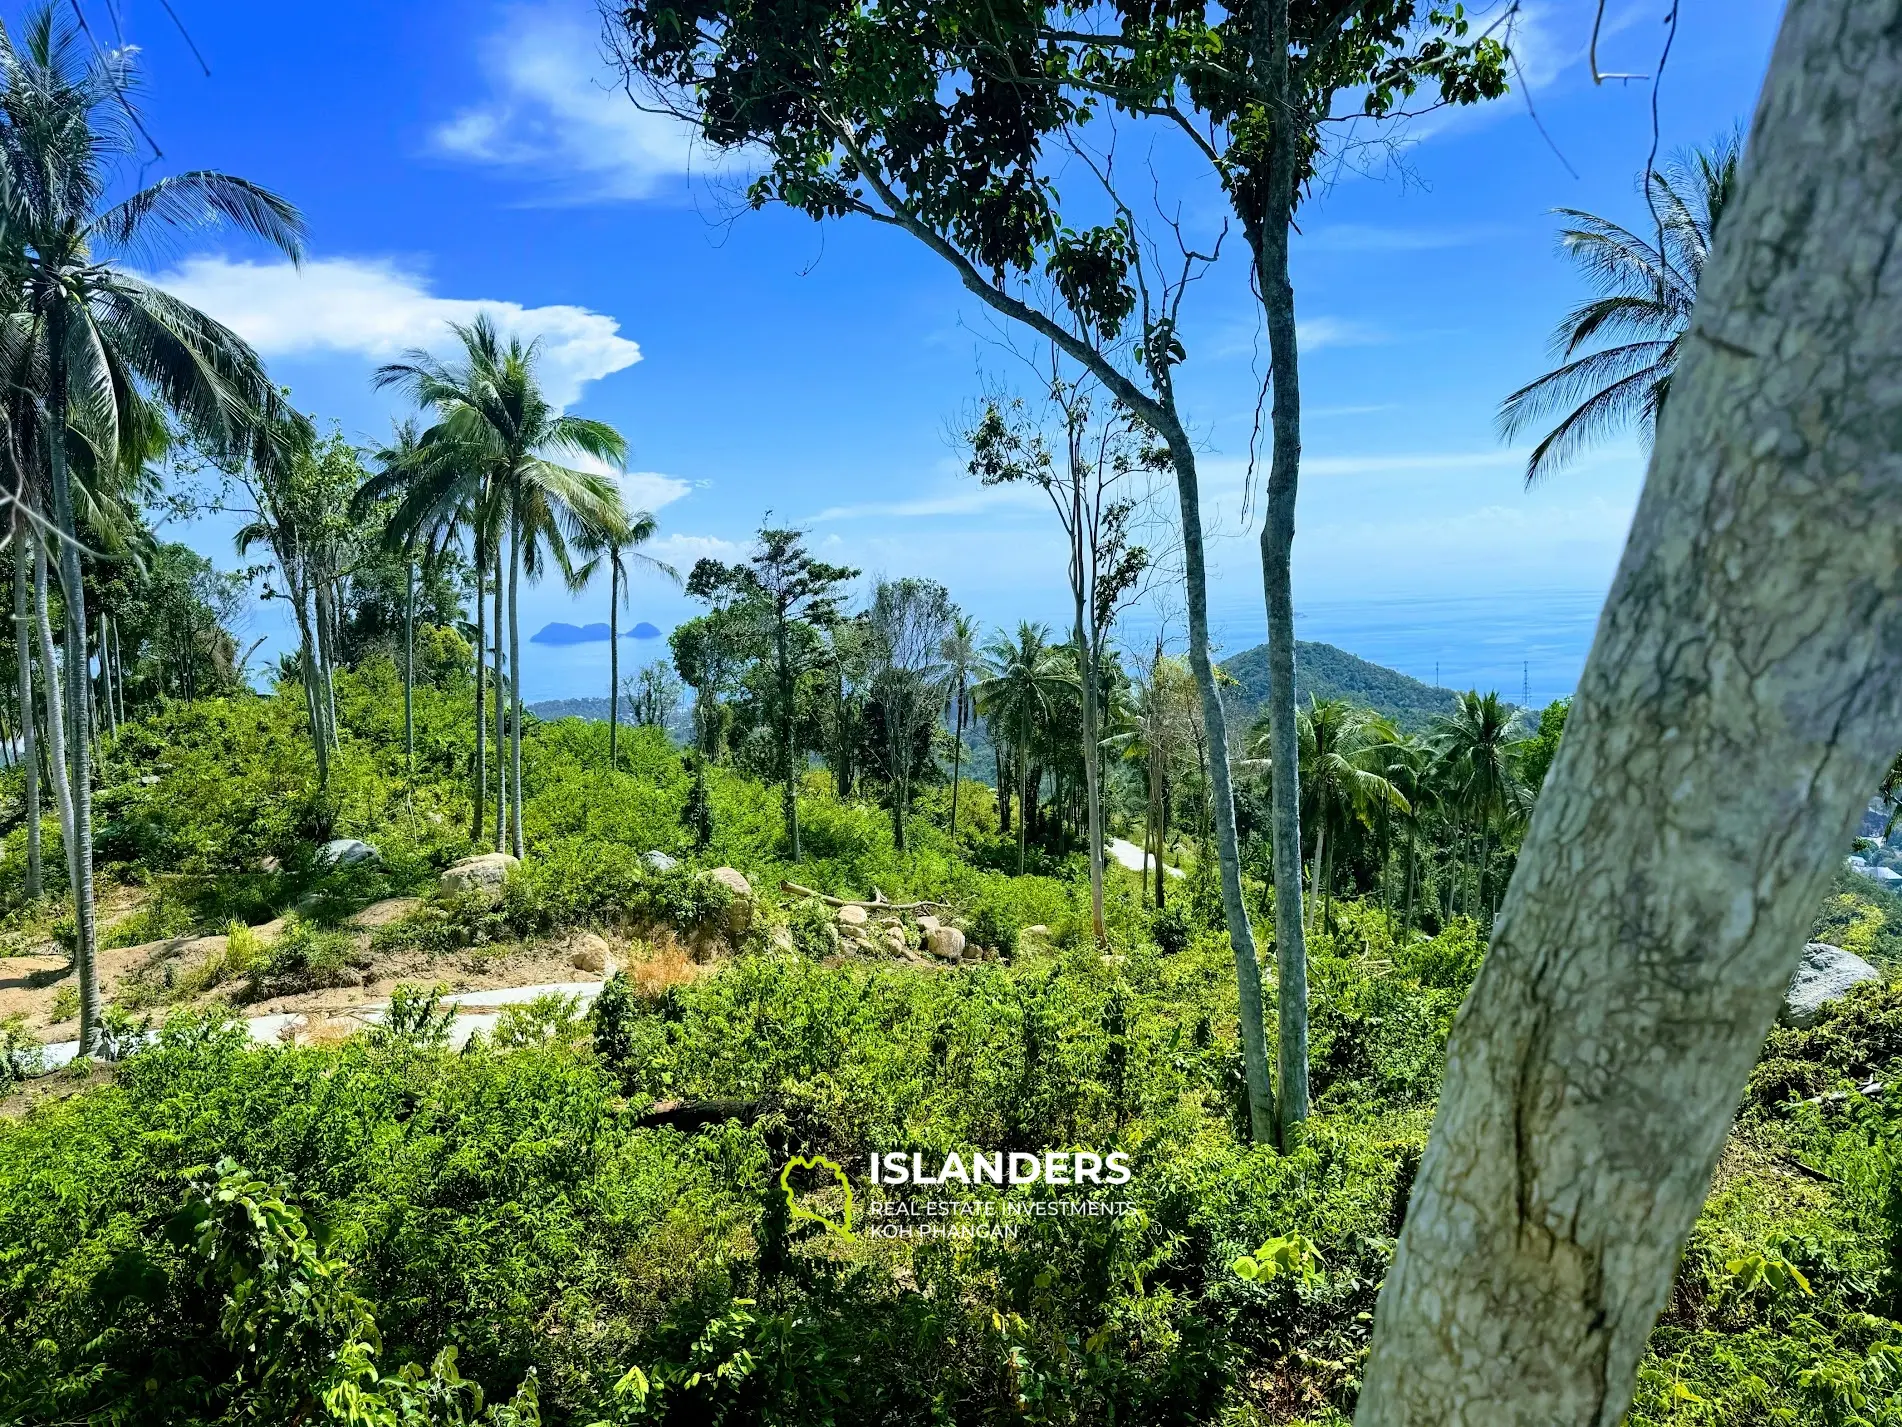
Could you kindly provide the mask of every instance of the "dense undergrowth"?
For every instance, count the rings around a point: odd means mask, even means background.
[[[650,990],[618,981],[585,1023],[557,1003],[514,1015],[467,1053],[448,1050],[425,1001],[380,1032],[325,1048],[256,1046],[218,1012],[154,1010],[164,1033],[102,1084],[0,1122],[0,1421],[153,1423],[1339,1423],[1351,1410],[1376,1303],[1433,1110],[1448,1032],[1483,950],[1468,921],[1407,941],[1376,904],[1342,900],[1312,948],[1315,1116],[1293,1154],[1242,1143],[1229,951],[1189,895],[1161,922],[1139,904],[1133,877],[1113,881],[1107,957],[1088,938],[1081,864],[1052,859],[1020,879],[983,790],[967,787],[954,840],[941,793],[925,794],[910,854],[897,855],[883,809],[833,801],[816,780],[802,803],[807,859],[781,860],[776,791],[714,769],[711,840],[698,848],[681,757],[654,733],[626,737],[620,772],[607,771],[605,728],[566,721],[528,730],[527,861],[493,910],[431,901],[378,936],[460,946],[698,915],[692,878],[649,873],[644,850],[849,894],[941,900],[1015,956],[952,969],[831,956],[807,909],[766,896],[759,928],[716,973]],[[1902,991],[1879,985],[1852,996],[1812,1030],[1773,1032],[1642,1372],[1635,1424],[1902,1424],[1902,1109],[1885,1087],[1902,1068]],[[325,928],[373,898],[429,889],[439,868],[471,849],[458,773],[469,746],[452,698],[419,691],[417,768],[406,773],[395,682],[375,664],[340,685],[346,739],[327,795],[316,792],[293,698],[241,698],[181,706],[118,735],[102,796],[102,867],[148,893],[138,931],[219,930],[289,912],[319,957]],[[1012,1237],[849,1238],[791,1210],[778,1176],[792,1156],[827,1157],[848,1169],[867,1213],[866,1158],[896,1148],[934,1162],[953,1152],[1121,1151],[1132,1165],[1120,1217],[1022,1216]],[[1818,927],[1881,961],[1902,932],[1892,901],[1844,881]],[[364,837],[383,853],[381,868],[326,871],[312,849],[331,836]],[[0,875],[16,937],[45,926],[50,908],[17,902],[15,830]],[[793,1202],[836,1218],[836,1190],[802,1178]],[[1072,1192],[1039,1184],[1011,1197],[1051,1205]],[[988,1193],[952,1184],[920,1197],[961,1201]]]

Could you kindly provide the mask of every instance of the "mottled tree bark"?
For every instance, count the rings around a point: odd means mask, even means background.
[[[1792,0],[1754,123],[1741,190],[1722,222],[1630,539],[1485,967],[1456,1028],[1441,1105],[1382,1301],[1357,1422],[1363,1427],[1612,1427],[1627,1409],[1637,1367],[1746,1081],[1826,885],[1902,729],[1902,17],[1902,0]]]

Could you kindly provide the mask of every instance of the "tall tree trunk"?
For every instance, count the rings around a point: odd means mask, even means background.
[[[1259,0],[1255,13],[1256,64],[1268,87],[1268,111],[1279,116],[1272,133],[1265,211],[1247,225],[1269,340],[1273,380],[1271,462],[1260,543],[1267,622],[1270,684],[1268,702],[1270,758],[1276,773],[1271,792],[1278,990],[1277,1138],[1286,1149],[1309,1112],[1307,978],[1300,868],[1299,745],[1296,704],[1291,562],[1301,446],[1301,416],[1294,294],[1289,272],[1289,235],[1295,192],[1297,131],[1306,121],[1293,111],[1290,82],[1289,0]]]
[[[965,698],[961,680],[954,697],[954,771],[950,815],[950,833],[954,838],[956,834],[961,773],[962,730],[965,716]]]
[[[1274,1088],[1269,1080],[1269,1046],[1261,1012],[1261,963],[1255,959],[1255,933],[1242,898],[1242,855],[1234,834],[1234,789],[1229,781],[1229,718],[1221,706],[1221,689],[1215,685],[1215,667],[1208,653],[1208,571],[1202,550],[1202,491],[1194,462],[1194,447],[1171,407],[1169,429],[1161,432],[1175,467],[1175,492],[1183,536],[1183,582],[1189,608],[1189,666],[1202,700],[1202,724],[1213,751],[1207,762],[1216,859],[1221,873],[1221,907],[1234,957],[1237,1019],[1242,1033],[1242,1070],[1248,1082],[1248,1125],[1257,1145],[1274,1141]],[[1301,1010],[1303,1114],[1307,1108],[1307,958],[1290,986],[1286,940],[1282,940],[1282,1043],[1288,1043],[1288,1008],[1292,992]],[[1295,916],[1299,925],[1301,871],[1299,843],[1295,846]],[[1276,938],[1282,938],[1287,915],[1276,889]]]
[[[509,802],[508,798],[510,754],[507,736],[507,717],[510,683],[515,672],[512,662],[505,668],[503,651],[504,583],[502,540],[498,539],[495,555],[495,575],[492,616],[493,635],[492,658],[495,675],[494,741],[497,770],[495,817],[495,851],[508,851]]]
[[[406,579],[404,625],[404,716],[406,771],[406,780],[412,784],[414,779],[414,659],[413,638],[415,591],[415,565],[413,556],[406,564]]]
[[[45,714],[46,773],[53,789],[62,839],[62,852],[65,859],[69,890],[77,886],[77,869],[73,860],[75,841],[74,804],[67,752],[68,722],[64,689],[64,664],[56,652],[50,623],[49,572],[43,533],[34,537],[34,586]]]
[[[511,506],[511,537],[509,591],[509,661],[512,716],[510,753],[511,769],[512,824],[511,831],[513,853],[518,859],[524,856],[525,847],[522,824],[522,746],[523,692],[519,650],[518,590],[522,559],[521,548],[522,530],[520,476],[512,477]]]
[[[1315,825],[1315,846],[1313,855],[1309,890],[1318,915],[1318,909],[1323,899],[1324,856],[1327,826],[1325,817],[1317,817]]]
[[[55,522],[61,536],[58,563],[65,606],[65,629],[72,809],[72,862],[75,872],[76,959],[80,997],[79,1050],[90,1055],[97,1048],[101,1005],[96,962],[97,929],[93,877],[89,680],[87,676],[85,598],[64,437],[67,406],[67,376],[64,344],[66,325],[64,304],[55,304],[48,326],[49,375],[48,408],[54,417],[49,443]]]
[[[1155,872],[1155,903],[1158,910],[1164,910],[1166,906],[1166,868],[1165,859],[1170,823],[1170,800],[1166,768],[1162,773],[1158,795],[1159,819],[1157,834],[1157,862]]]
[[[114,679],[113,685],[117,711],[117,723],[123,725],[127,719],[124,684],[123,648],[116,619],[110,621],[111,640],[113,655]]]
[[[1074,512],[1073,558],[1078,576],[1072,582],[1074,601],[1074,632],[1080,665],[1082,717],[1082,741],[1093,933],[1099,947],[1107,944],[1107,932],[1104,910],[1104,855],[1098,761],[1097,704],[1097,652],[1092,635],[1086,634],[1083,537],[1080,504]]]
[[[1902,726],[1902,384],[1902,246],[1902,0],[1792,0],[1773,54],[1739,190],[1726,209],[1661,421],[1646,485],[1558,753],[1483,966],[1450,1043],[1444,1089],[1383,1298],[1357,1419],[1361,1427],[1486,1423],[1504,1427],[1610,1427],[1624,1417],[1642,1357],[1752,1067],[1820,903]]]
[[[1415,823],[1410,819],[1408,824],[1407,851],[1402,929],[1403,938],[1410,943],[1413,930],[1415,903],[1417,892],[1417,835]]]
[[[787,831],[791,860],[797,863],[802,856],[797,800],[797,773],[794,765],[793,732],[794,711],[792,706],[793,690],[787,638],[787,614],[782,610],[777,612],[774,626],[776,671],[779,699],[779,755],[783,782],[782,793],[783,816]],[[901,851],[903,844],[902,820],[897,828],[897,841]]]
[[[487,728],[485,683],[487,642],[485,631],[486,599],[486,554],[479,541],[475,544],[474,557],[476,580],[474,626],[475,664],[475,689],[474,698],[475,720],[474,793],[470,840],[480,843],[482,838],[487,798],[486,733]]]
[[[106,732],[114,735],[117,731],[117,717],[111,694],[111,674],[108,639],[107,635],[108,621],[103,610],[99,615],[97,623],[98,681],[101,701],[105,712]]]
[[[610,769],[618,772],[618,711],[620,699],[620,684],[618,676],[618,616],[620,551],[618,545],[610,550],[610,694],[609,702],[610,742]]]
[[[1016,770],[1020,779],[1018,805],[1016,873],[1020,876],[1024,875],[1026,859],[1026,845],[1031,817],[1033,790],[1029,780],[1030,769],[1027,753],[1028,731],[1020,718],[1020,741],[1013,753],[1013,761],[1018,765]]]
[[[994,727],[992,742],[1001,834],[1008,836],[1011,832],[1012,814],[1011,803],[1012,799],[1010,778],[1006,774],[1002,740],[997,739]]]
[[[24,815],[26,822],[26,896],[37,899],[42,893],[42,860],[40,787],[33,693],[31,639],[29,632],[27,545],[31,543],[26,520],[16,518],[14,528],[13,611],[19,706]]]

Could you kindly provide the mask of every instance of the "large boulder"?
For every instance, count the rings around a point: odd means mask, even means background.
[[[945,960],[955,962],[963,957],[966,947],[966,939],[964,933],[956,927],[939,925],[926,931],[924,948],[933,955]]]
[[[382,862],[381,854],[375,847],[359,839],[339,838],[326,843],[318,852],[317,859],[320,864],[331,867],[346,868],[366,863],[376,865]]]
[[[575,969],[587,972],[605,974],[612,960],[612,948],[605,938],[595,932],[583,930],[572,933],[566,942],[570,963]]]
[[[869,918],[865,907],[854,905],[846,905],[838,909],[837,920],[842,928],[862,928],[867,925]]]
[[[754,913],[754,892],[746,877],[734,868],[721,866],[706,873],[707,878],[726,887],[731,894],[726,930],[729,937],[736,945],[751,927]]]
[[[1802,958],[1789,986],[1778,1018],[1783,1024],[1801,1029],[1813,1027],[1827,1005],[1843,997],[1859,984],[1883,979],[1880,971],[1865,960],[1841,948],[1826,943],[1812,942],[1805,946]]]
[[[511,853],[489,852],[462,859],[442,872],[438,886],[444,895],[491,901],[499,899],[507,877],[520,863]]]

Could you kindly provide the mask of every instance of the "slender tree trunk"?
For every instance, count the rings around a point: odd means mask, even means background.
[[[495,561],[492,619],[493,633],[492,660],[495,672],[494,742],[497,770],[495,817],[495,851],[508,851],[509,841],[508,793],[510,758],[506,727],[510,684],[515,673],[512,662],[505,667],[503,651],[504,582],[502,541],[498,540]]]
[[[1326,841],[1326,818],[1317,816],[1315,846],[1311,865],[1310,892],[1317,911],[1323,898],[1323,859]]]
[[[404,719],[406,766],[406,780],[413,785],[414,775],[414,650],[413,645],[415,590],[415,565],[413,556],[406,564],[406,580],[404,626]]]
[[[779,726],[780,758],[783,781],[782,802],[791,858],[795,863],[801,860],[802,854],[797,801],[797,773],[795,767],[793,743],[793,689],[787,638],[787,613],[781,609],[775,620],[775,654],[779,701]],[[897,828],[897,841],[901,851],[903,847],[902,819]]]
[[[1028,740],[1028,727],[1020,727],[1020,740],[1018,748],[1014,752],[1014,759],[1018,764],[1019,777],[1024,781],[1020,783],[1017,832],[1017,875],[1022,876],[1025,870],[1026,854],[1026,845],[1031,817],[1033,789],[1029,781],[1029,760],[1025,752]]]
[[[610,720],[610,769],[618,772],[618,708],[620,700],[620,684],[618,676],[618,619],[620,551],[618,545],[610,551]]]
[[[105,714],[107,734],[117,734],[117,715],[111,695],[111,674],[108,639],[107,634],[108,622],[103,610],[97,620],[97,639],[100,695]]]
[[[1170,802],[1167,773],[1165,769],[1160,780],[1159,801],[1159,821],[1157,833],[1157,862],[1155,872],[1155,905],[1160,912],[1166,908],[1166,868],[1165,859],[1170,823]]]
[[[1011,805],[1011,784],[1006,775],[1002,741],[996,738],[993,728],[993,750],[1001,834],[1008,836],[1011,831],[1012,816]]]
[[[1239,1022],[1252,1138],[1264,1144],[1275,1141],[1275,1096],[1268,1069],[1259,961],[1242,893],[1240,860],[1228,763],[1226,718],[1209,653],[1205,556],[1200,514],[1199,479],[1192,444],[1170,407],[1170,429],[1161,433],[1169,447],[1176,476],[1183,546],[1185,585],[1189,632],[1189,661],[1202,703],[1204,731],[1213,751],[1207,762],[1224,915],[1237,972]],[[1285,978],[1286,950],[1283,946],[1284,979],[1280,989],[1284,1042],[1290,992],[1298,995],[1298,1005],[1305,1008],[1305,966],[1292,989]],[[1277,933],[1287,914],[1278,902]],[[1298,842],[1295,908],[1299,912]]]
[[[512,836],[513,852],[518,859],[524,856],[525,848],[522,824],[522,737],[523,695],[519,648],[518,590],[522,558],[520,549],[522,534],[520,479],[518,475],[512,478],[510,575],[509,580],[509,660],[512,714],[510,756],[511,760]]]
[[[1104,912],[1104,879],[1102,817],[1098,767],[1097,696],[1097,651],[1092,636],[1086,634],[1085,602],[1089,592],[1085,589],[1082,520],[1079,503],[1074,515],[1073,557],[1076,576],[1072,581],[1074,612],[1074,636],[1077,644],[1081,678],[1082,740],[1093,932],[1099,948],[1107,944],[1107,930]]]
[[[85,599],[64,438],[67,407],[64,305],[56,303],[48,328],[49,372],[48,409],[54,416],[49,443],[55,522],[61,537],[58,562],[66,615],[66,666],[72,799],[72,852],[80,1013],[80,1052],[91,1055],[97,1046],[101,1005],[96,962],[97,929],[93,879],[89,680],[87,676]]]
[[[124,683],[123,647],[116,619],[110,622],[114,675],[114,688],[117,710],[117,722],[122,726],[127,719]]]
[[[1363,1427],[1611,1427],[1625,1416],[1638,1367],[1746,1083],[1820,903],[1902,726],[1902,385],[1902,247],[1902,0],[1792,0],[1772,57],[1739,190],[1726,209],[1662,418],[1645,487],[1559,751],[1480,974],[1455,1027],[1441,1100],[1385,1290],[1356,1421]]]
[[[486,733],[487,726],[485,681],[486,669],[486,553],[478,542],[474,550],[476,582],[474,628],[475,662],[475,730],[474,789],[471,840],[479,843],[482,839],[487,798]]]
[[[43,695],[45,707],[45,745],[47,756],[47,773],[54,792],[70,891],[77,886],[77,869],[73,860],[75,841],[74,804],[67,752],[68,724],[64,684],[64,664],[56,652],[51,629],[48,564],[43,535],[36,535],[34,542],[34,580]]]
[[[1257,65],[1268,85],[1268,110],[1280,117],[1273,126],[1265,212],[1247,225],[1268,332],[1273,376],[1271,463],[1260,543],[1267,619],[1270,685],[1268,702],[1270,758],[1276,771],[1271,796],[1279,994],[1277,1136],[1286,1149],[1309,1111],[1306,957],[1301,897],[1298,724],[1296,707],[1291,562],[1301,446],[1298,348],[1288,251],[1295,187],[1297,131],[1305,121],[1291,110],[1289,0],[1261,0],[1256,9]]]
[[[331,741],[326,728],[326,711],[319,686],[320,666],[317,637],[313,629],[304,588],[287,574],[287,584],[291,584],[290,594],[299,631],[301,673],[306,695],[308,717],[320,788],[329,787]]]
[[[1410,943],[1414,925],[1415,904],[1417,893],[1417,834],[1415,824],[1410,820],[1408,825],[1407,842],[1407,854],[1402,931],[1404,939]]]
[[[954,771],[950,815],[950,833],[954,838],[956,833],[961,773],[962,732],[965,714],[965,699],[962,681],[954,696]]]
[[[35,725],[31,643],[28,603],[27,546],[31,543],[26,521],[16,519],[14,529],[13,612],[21,736],[21,754],[23,785],[23,811],[26,823],[26,896],[37,899],[42,893],[42,839],[38,753]]]

